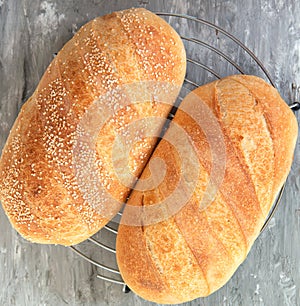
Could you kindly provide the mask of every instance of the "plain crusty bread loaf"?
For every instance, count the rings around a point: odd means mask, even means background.
[[[209,142],[198,124],[185,112],[179,109],[173,121],[184,129],[190,140],[194,144],[200,167],[196,188],[184,207],[174,215],[155,224],[132,226],[125,221],[120,225],[117,240],[117,258],[119,269],[124,280],[132,290],[145,299],[159,303],[181,303],[211,294],[226,283],[245,258],[260,231],[275,198],[287,176],[291,165],[297,136],[297,122],[294,115],[273,87],[257,77],[240,75],[228,77],[198,88],[182,102],[181,109],[187,104],[194,93],[212,110],[221,126],[226,152],[226,166],[223,180],[212,203],[203,209],[198,209],[208,183],[212,163]],[[165,200],[176,188],[181,174],[182,161],[175,148],[163,138],[150,159],[159,158],[164,160],[167,168],[164,180],[157,188],[147,191],[133,191],[127,205],[147,207]],[[150,177],[149,162],[140,178]],[[122,218],[127,218],[127,211],[130,206],[126,206]],[[172,124],[166,134],[166,139],[172,132]],[[171,208],[173,203],[168,203]]]
[[[16,230],[27,239],[34,242],[70,245],[81,242],[99,230],[118,211],[119,206],[112,206],[109,215],[103,215],[99,209],[92,206],[79,190],[74,172],[73,150],[76,143],[77,128],[86,111],[103,95],[119,86],[144,81],[167,82],[179,88],[183,82],[186,68],[185,50],[179,36],[163,19],[144,9],[130,9],[97,18],[83,26],[78,32],[62,49],[49,66],[32,96],[23,106],[3,150],[0,165],[0,198],[6,213]],[[157,103],[154,98],[145,103],[130,105],[114,114],[103,126],[96,139],[96,156],[100,181],[115,199],[121,203],[125,201],[130,188],[120,183],[114,172],[111,157],[115,135],[132,121],[151,116],[167,117],[171,106]],[[156,142],[155,138],[144,138],[131,149],[129,157],[129,168],[136,177],[140,174]],[[118,158],[127,159],[120,150]],[[154,128],[158,131],[163,127],[159,124]]]

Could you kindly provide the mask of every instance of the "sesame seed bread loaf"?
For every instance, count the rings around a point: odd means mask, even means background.
[[[167,117],[172,105],[157,103],[154,97],[139,104],[129,104],[124,107],[118,108],[111,96],[110,107],[118,110],[100,126],[98,131],[95,127],[95,155],[98,179],[95,184],[100,182],[118,204],[109,206],[109,202],[102,205],[108,210],[103,213],[101,199],[99,206],[91,205],[92,190],[84,190],[84,182],[79,186],[78,179],[80,175],[87,175],[87,189],[91,188],[93,178],[84,172],[87,165],[78,165],[78,161],[84,161],[84,155],[89,149],[84,147],[84,138],[78,146],[81,123],[86,120],[86,129],[98,123],[88,122],[100,118],[84,117],[97,109],[96,102],[107,93],[127,84],[149,81],[167,82],[180,88],[184,79],[186,67],[185,50],[179,36],[163,19],[144,9],[130,9],[97,18],[83,26],[58,54],[47,69],[34,93],[23,106],[15,122],[2,153],[0,164],[0,198],[5,211],[14,228],[24,237],[32,242],[68,245],[76,244],[86,239],[95,233],[108,222],[120,208],[119,204],[125,201],[134,180],[127,186],[121,183],[116,176],[111,158],[113,148],[117,153],[118,161],[127,160],[124,152],[118,150],[118,146],[113,147],[116,134],[132,121],[151,116]],[[131,149],[128,159],[128,165],[133,174],[138,177],[153,149],[156,139],[143,137]],[[162,123],[151,127],[158,132],[162,127]],[[114,98],[122,100],[122,94],[116,93]]]
[[[241,75],[228,77],[200,87],[186,97],[182,103],[173,120],[175,125],[171,125],[165,134],[165,139],[171,139],[174,127],[178,125],[183,128],[194,148],[198,165],[194,164],[190,169],[200,167],[195,186],[188,200],[176,211],[172,213],[173,202],[169,202],[170,196],[178,186],[183,169],[184,158],[188,158],[192,155],[179,155],[177,149],[164,139],[158,145],[150,159],[161,158],[166,164],[166,175],[158,187],[147,191],[134,190],[129,199],[122,218],[117,237],[117,261],[123,279],[133,291],[145,299],[159,303],[175,304],[185,302],[211,294],[226,283],[246,257],[260,231],[274,200],[286,178],[291,166],[298,128],[295,116],[274,88],[258,77]],[[203,104],[211,110],[220,126],[223,140],[217,137],[215,141],[206,136],[201,126],[185,109],[189,102]],[[162,203],[163,199],[167,202],[164,208],[160,207],[159,219],[150,219],[153,215],[141,215],[141,224],[130,225],[127,212],[130,207],[140,206],[145,211],[155,204]],[[219,174],[222,178],[211,203],[201,207],[210,178],[215,185],[218,177],[209,178],[212,172],[213,163],[223,163],[226,167]],[[225,149],[225,160],[220,156],[213,161],[211,150],[214,141]],[[149,162],[141,175],[141,179],[150,176]],[[205,122],[208,112],[201,119]],[[190,171],[185,178],[189,182]],[[198,111],[195,103],[193,113]],[[180,192],[187,192],[184,188]]]

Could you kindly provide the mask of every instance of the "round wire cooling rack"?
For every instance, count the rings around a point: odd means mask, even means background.
[[[201,85],[220,78],[233,74],[252,74],[263,78],[275,87],[275,85],[266,69],[260,60],[241,41],[231,34],[218,26],[205,20],[186,15],[161,12],[155,12],[169,23],[176,29],[184,43],[187,55],[187,73],[183,87],[193,90]],[[120,211],[117,216],[95,235],[79,245],[70,247],[74,252],[99,269],[97,278],[123,286],[123,292],[129,292],[130,290],[122,279],[116,263],[115,255],[116,251],[114,246],[117,233],[117,225],[116,218],[120,218],[122,214]],[[285,183],[281,189],[263,226],[261,232],[265,229],[273,216],[279,204],[283,194],[285,186]],[[300,110],[300,102],[293,102],[289,107],[294,111]],[[175,113],[171,112],[169,118],[172,119]],[[179,95],[178,101],[182,100],[183,96]]]

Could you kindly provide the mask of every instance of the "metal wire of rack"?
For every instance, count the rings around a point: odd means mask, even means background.
[[[187,53],[187,74],[185,80],[184,85],[190,87],[191,90],[196,88],[203,84],[201,77],[206,80],[219,79],[233,73],[248,74],[253,74],[253,66],[255,69],[255,73],[267,81],[275,87],[273,80],[262,63],[251,50],[246,47],[241,41],[231,34],[220,27],[210,22],[191,16],[179,14],[160,12],[156,12],[156,14],[167,20],[171,25],[175,24],[175,28],[184,42]],[[71,250],[90,263],[102,271],[98,273],[97,278],[123,286],[123,292],[128,293],[130,290],[122,279],[117,267],[111,267],[104,263],[105,259],[95,260],[80,250],[80,246],[70,246]],[[99,241],[99,238],[93,236],[86,241],[91,246],[100,248],[107,253],[104,257],[115,257],[116,249]],[[265,229],[273,216],[280,202],[285,188],[285,183],[281,189],[263,226],[261,232]],[[106,234],[109,233],[113,235],[115,240],[118,230],[111,224],[117,224],[112,221],[99,232]],[[289,107],[294,111],[300,110],[300,102],[293,102]],[[202,59],[207,59],[212,57],[217,64],[203,62]],[[235,52],[229,52],[230,54],[224,50],[228,46]],[[188,30],[188,33],[181,33],[182,29]],[[244,67],[244,62],[249,63],[248,67]],[[193,33],[190,29],[194,29],[198,34]],[[119,211],[118,215],[119,217],[123,214]],[[110,273],[110,276],[106,276],[105,273]],[[180,28],[180,23],[185,25]],[[201,31],[201,39],[198,38]],[[238,57],[242,57],[241,61]]]

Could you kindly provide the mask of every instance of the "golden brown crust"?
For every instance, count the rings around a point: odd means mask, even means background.
[[[256,99],[261,107],[272,138],[274,151],[274,172],[273,189],[273,193],[272,191],[273,198],[270,204],[273,202],[284,182],[291,165],[291,161],[293,158],[294,150],[298,132],[298,124],[295,116],[291,116],[291,111],[286,103],[278,106],[278,92],[271,86],[266,83],[261,81],[258,77],[252,76],[240,76],[238,77],[232,77],[237,81],[244,85]]]
[[[133,291],[145,298],[158,303],[179,303],[189,301],[197,297],[207,296],[225,284],[245,258],[258,234],[279,188],[287,177],[291,165],[297,134],[297,123],[294,115],[279,95],[276,90],[259,78],[251,76],[232,76],[200,87],[193,92],[214,112],[222,130],[226,149],[226,167],[223,180],[212,203],[203,210],[199,210],[212,169],[212,160],[208,141],[198,124],[184,111],[178,110],[173,121],[184,128],[194,146],[200,165],[200,169],[196,187],[191,197],[178,213],[156,224],[139,227],[128,224],[120,224],[117,240],[117,260],[122,277]],[[162,140],[152,155],[151,160],[159,156],[166,162],[167,171],[163,181],[157,188],[143,192],[134,190],[127,204],[148,207],[165,199],[175,190],[180,177],[182,164],[175,147],[170,146],[166,140]],[[161,281],[156,291],[144,284],[136,276],[149,267],[155,275],[152,280],[157,278]],[[144,247],[137,255],[131,245],[142,239]],[[135,257],[130,273],[124,269],[128,259]],[[141,175],[142,179],[149,176],[149,162]],[[192,99],[192,94],[181,103],[181,110]],[[146,256],[148,263],[139,264],[140,258]],[[166,137],[173,133],[173,125],[167,130]],[[125,219],[128,206],[123,213]]]
[[[24,105],[13,127],[2,154],[0,165],[0,197],[4,208],[11,222],[20,234],[33,242],[69,245],[81,242],[99,230],[118,209],[118,205],[112,207],[109,215],[104,215],[85,198],[79,189],[75,174],[72,152],[76,146],[78,126],[82,121],[87,111],[101,96],[118,86],[143,81],[169,82],[175,86],[180,87],[184,79],[186,62],[184,47],[178,35],[163,19],[143,9],[131,9],[95,19],[84,26],[75,35],[61,50],[46,71],[33,95]],[[108,122],[104,124],[96,139],[96,160],[102,185],[121,203],[125,200],[130,189],[121,184],[113,174],[113,165],[110,159],[116,126],[120,129],[131,121],[150,116],[167,117],[171,105],[162,105],[149,99],[148,103],[131,105],[126,109],[121,110]],[[129,167],[135,176],[139,175],[153,148],[156,139],[144,138],[134,146],[129,157]],[[162,125],[156,127],[158,132]]]

